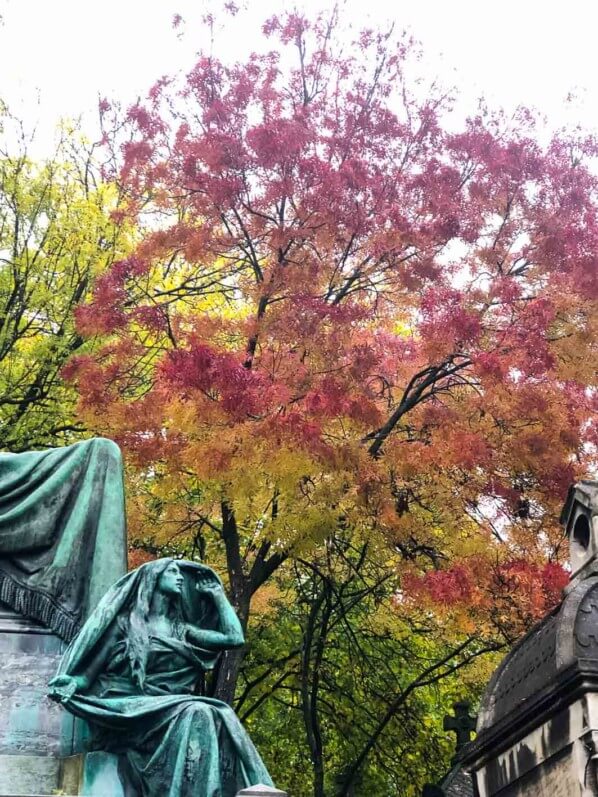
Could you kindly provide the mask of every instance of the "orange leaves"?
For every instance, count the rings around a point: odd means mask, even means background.
[[[134,570],[143,564],[156,558],[155,556],[139,548],[130,548],[128,551],[128,560],[127,565],[129,570]]]

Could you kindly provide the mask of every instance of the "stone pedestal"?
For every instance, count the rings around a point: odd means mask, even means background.
[[[2,721],[0,725],[0,795],[51,793],[60,787],[61,768],[60,759],[72,755],[78,745],[75,737],[77,733],[75,719],[46,697],[47,683],[57,670],[60,658],[65,646],[59,638],[40,624],[22,617],[0,603],[0,705],[2,709]]]

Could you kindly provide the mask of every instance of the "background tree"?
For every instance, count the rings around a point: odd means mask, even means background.
[[[253,735],[290,791],[300,794],[328,795],[379,794],[420,795],[423,783],[443,771],[448,746],[433,718],[460,693],[476,694],[489,675],[488,663],[479,658],[498,648],[495,640],[480,633],[446,631],[430,612],[397,605],[398,566],[388,560],[388,551],[374,550],[366,543],[356,547],[334,536],[313,559],[295,561],[292,567],[279,571],[268,601],[256,599],[251,651],[242,668],[236,708],[243,720],[251,725]]]
[[[81,435],[84,430],[75,413],[76,397],[72,387],[64,384],[60,374],[69,357],[84,345],[83,338],[75,331],[74,312],[76,305],[87,297],[94,277],[123,255],[127,237],[123,228],[109,219],[109,213],[117,205],[117,190],[97,182],[93,147],[86,147],[79,139],[76,129],[63,129],[54,154],[42,162],[36,162],[27,154],[32,139],[4,107],[1,114],[0,174],[0,448],[15,451],[65,443]]]
[[[86,424],[119,440],[131,462],[131,531],[140,548],[150,552],[173,549],[226,566],[231,596],[244,624],[248,623],[252,598],[290,561],[316,562],[331,540],[340,538],[358,550],[367,543],[389,550],[401,585],[396,612],[419,594],[466,608],[451,613],[455,631],[466,635],[479,621],[490,635],[511,639],[558,597],[559,567],[546,570],[546,558],[557,558],[562,535],[555,520],[569,482],[589,467],[596,448],[595,391],[598,221],[593,139],[561,135],[543,148],[535,139],[533,118],[525,111],[510,121],[483,109],[456,133],[444,125],[451,99],[432,88],[419,100],[406,82],[410,43],[366,30],[344,56],[335,43],[335,17],[310,20],[292,14],[264,25],[274,50],[229,66],[206,54],[180,83],[163,79],[123,117],[105,101],[101,105],[114,178],[126,200],[121,212],[143,231],[134,255],[118,262],[97,281],[92,301],[78,310],[78,332],[100,342],[97,351],[71,359],[68,375],[77,383]],[[242,662],[242,650],[223,659],[215,686],[217,696],[232,701]],[[522,612],[509,604],[506,584],[542,585],[539,597]],[[304,617],[300,630],[311,680],[319,642],[307,640]],[[322,572],[308,574],[325,610],[327,582]],[[309,741],[316,789],[319,750]],[[313,716],[313,698],[303,692],[300,705]],[[501,598],[501,612],[492,614],[495,594]]]

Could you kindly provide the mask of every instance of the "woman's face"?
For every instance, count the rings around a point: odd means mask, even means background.
[[[171,562],[162,573],[158,582],[158,590],[163,593],[169,595],[177,595],[181,594],[183,582],[183,576],[178,566],[175,562]]]

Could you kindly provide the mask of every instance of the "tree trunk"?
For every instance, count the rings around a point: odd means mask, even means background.
[[[321,669],[332,607],[329,582],[323,581],[320,591],[313,599],[306,627],[303,635],[301,677],[302,710],[314,778],[313,797],[324,797],[324,751],[318,706]]]
[[[233,704],[239,673],[245,656],[246,648],[242,647],[228,650],[223,653],[218,664],[213,690],[213,696],[231,705]],[[232,593],[231,601],[239,618],[245,635],[248,621],[250,600],[249,584],[247,579],[242,595]]]
[[[266,540],[262,542],[255,555],[250,571],[246,572],[241,554],[241,545],[233,507],[224,499],[221,503],[221,513],[222,519],[221,536],[225,546],[228,576],[230,588],[230,600],[238,616],[245,635],[247,629],[251,599],[256,590],[271,577],[287,558],[288,553],[281,550],[271,553],[271,543]],[[244,646],[237,649],[226,651],[220,659],[211,692],[213,696],[233,705],[237,681],[246,650]],[[273,500],[273,517],[277,512],[276,495]]]

